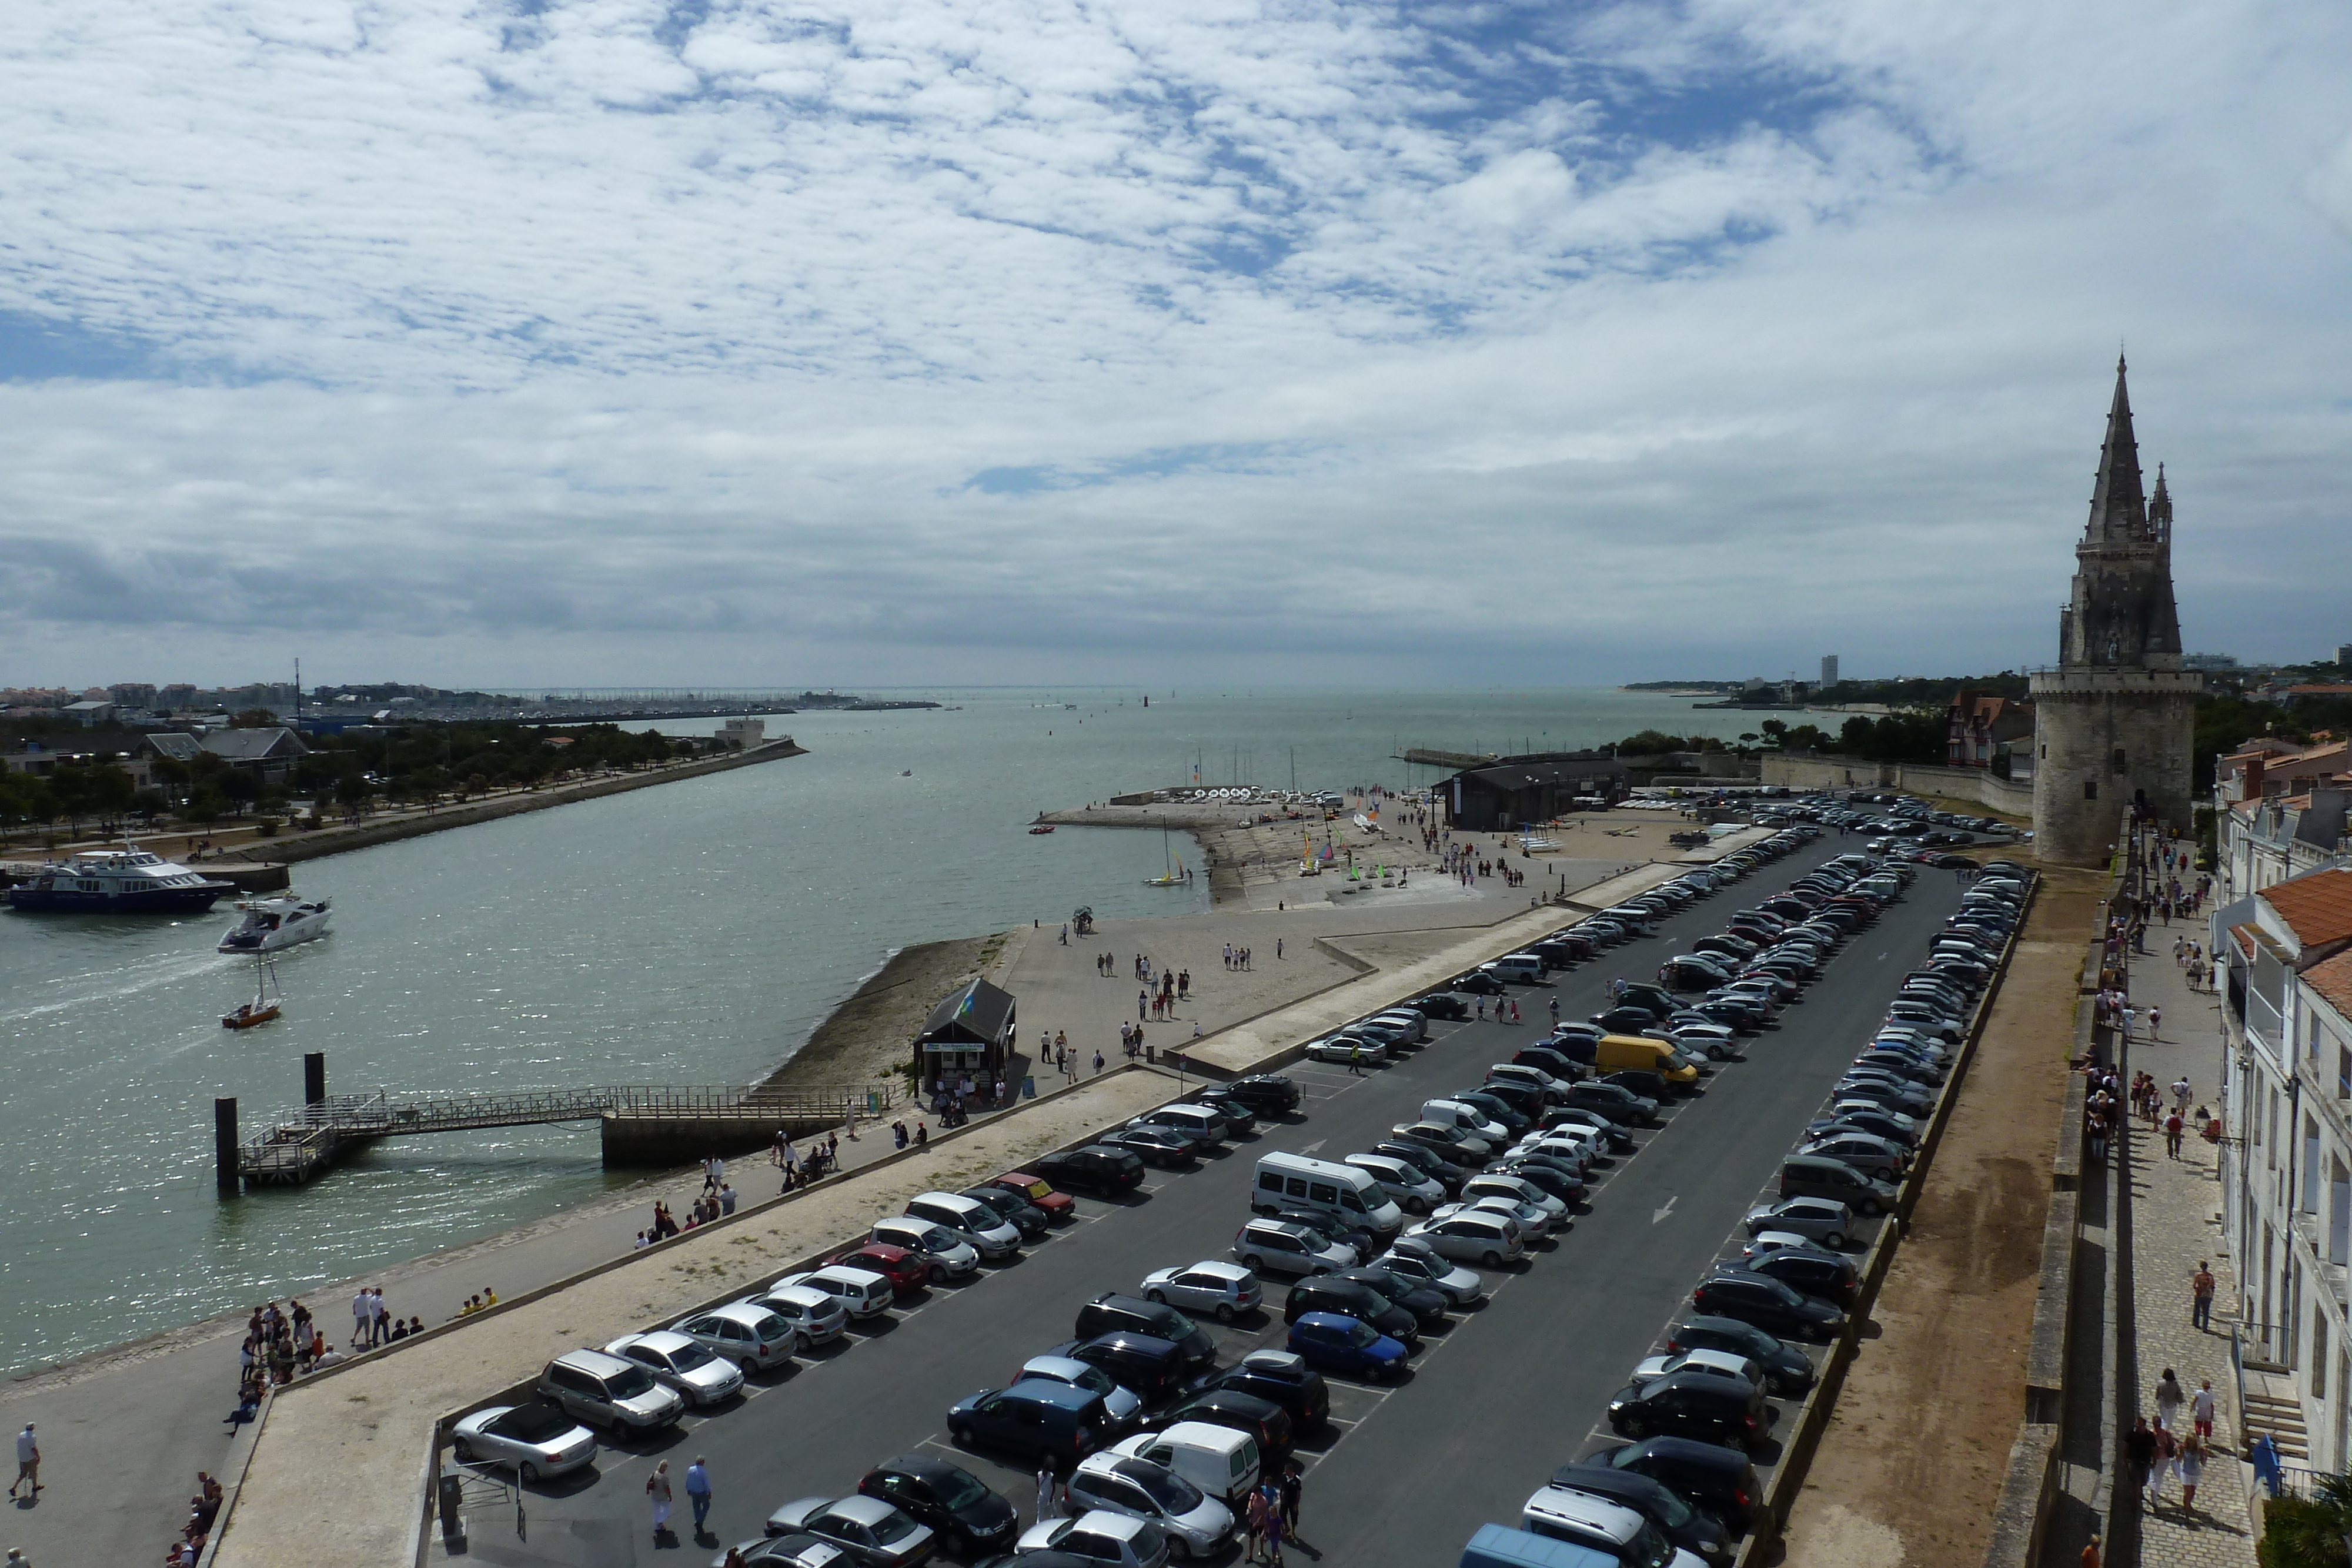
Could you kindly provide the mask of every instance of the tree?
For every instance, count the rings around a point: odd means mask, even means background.
[[[257,707],[237,713],[231,717],[231,728],[267,728],[278,727],[280,722],[278,716],[269,710]]]
[[[134,783],[128,770],[113,763],[100,763],[84,768],[89,810],[110,821],[116,821],[131,808],[136,794]]]
[[[57,814],[67,817],[69,834],[79,836],[82,818],[92,809],[89,769],[83,767],[61,766],[53,770],[47,779]]]
[[[374,789],[362,774],[352,773],[337,779],[334,792],[337,802],[343,807],[347,819],[355,821],[363,814],[365,806],[374,792]]]
[[[152,788],[136,792],[130,810],[151,827],[155,819],[168,810],[173,803],[163,791]]]
[[[1759,728],[1774,746],[1783,746],[1789,727],[1785,721],[1773,718],[1761,721]]]
[[[1649,756],[1661,755],[1685,749],[1684,739],[1653,729],[1645,729],[1619,742],[1616,749],[1619,756]]]

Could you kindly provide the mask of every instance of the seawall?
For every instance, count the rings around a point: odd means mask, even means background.
[[[637,773],[506,795],[421,814],[403,815],[291,836],[253,841],[226,853],[225,858],[286,862],[305,861],[583,800],[594,799],[806,754],[787,737],[761,747]]]

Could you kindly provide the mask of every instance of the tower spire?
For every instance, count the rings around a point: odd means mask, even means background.
[[[2088,542],[2125,542],[2147,538],[2147,518],[2127,390],[2126,360],[2119,350],[2115,386],[2086,533]]]

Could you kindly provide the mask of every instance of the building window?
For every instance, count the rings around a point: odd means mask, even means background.
[[[2039,758],[2045,760],[2047,757],[2047,745],[2044,743],[2039,747]]]
[[[2095,780],[2086,780],[2084,786],[2084,799],[2087,800],[2097,800],[2097,786]]]
[[[2328,1333],[2326,1321],[2320,1307],[2313,1307],[2311,1360],[2313,1397],[2316,1400],[2326,1400],[2327,1393],[2327,1361]]]
[[[2126,751],[2118,747],[2113,751],[2112,765],[2112,771],[2118,775],[2124,774],[2126,770]]]
[[[2339,1099],[2352,1099],[2352,1051],[2339,1045],[2336,1051],[2337,1092]]]

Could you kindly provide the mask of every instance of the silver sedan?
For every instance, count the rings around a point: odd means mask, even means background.
[[[489,1406],[458,1420],[452,1435],[452,1454],[459,1462],[514,1467],[523,1484],[579,1469],[593,1460],[597,1442],[593,1433],[549,1403],[534,1403],[518,1406]]]

